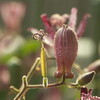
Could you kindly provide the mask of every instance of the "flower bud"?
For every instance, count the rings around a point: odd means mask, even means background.
[[[80,75],[76,81],[76,83],[77,83],[82,86],[86,85],[92,81],[95,75],[95,72],[93,70],[92,72],[88,72],[81,75]]]
[[[57,65],[58,69],[57,67],[57,72],[55,73],[55,77],[60,78],[61,78],[64,74],[66,78],[73,78],[74,76],[72,72],[71,73],[71,68],[74,61],[77,55],[78,45],[77,38],[75,33],[72,29],[65,25],[62,26],[64,27],[62,27],[56,32],[54,42],[55,53],[56,57]]]

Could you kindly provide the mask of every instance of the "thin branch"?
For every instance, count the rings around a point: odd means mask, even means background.
[[[82,74],[83,72],[78,64],[73,64],[73,68],[78,72],[80,73],[78,74]]]
[[[51,57],[48,52],[46,48],[45,50],[46,56],[47,59],[45,60],[55,60],[55,57]]]
[[[65,84],[65,76],[63,76],[63,78],[61,82],[49,84],[48,85],[46,88],[52,88],[50,87],[54,88],[52,87],[57,87]],[[26,87],[31,88],[43,88],[45,87],[41,84],[37,84],[39,85],[29,85]]]
[[[22,85],[20,89],[20,92],[15,96],[14,100],[20,100],[20,98],[24,96],[28,89],[27,86],[28,86],[27,77],[24,75],[22,78]]]
[[[55,57],[49,57],[51,56],[47,57],[47,60],[55,60]]]
[[[24,87],[25,88],[21,89],[19,93],[15,96],[14,100],[19,100],[22,96],[26,95],[25,94],[28,90],[28,88]]]
[[[21,100],[25,100],[25,96],[23,96]]]
[[[10,86],[10,89],[12,93],[16,94],[20,92],[21,91],[13,86]]]
[[[38,57],[35,61],[33,65],[27,75],[27,78],[28,82],[29,82],[33,74],[36,67],[39,66],[40,62],[40,57]]]
[[[14,99],[15,100],[21,100],[19,99],[24,97],[22,96],[25,96],[26,92],[30,89],[35,88],[45,88],[43,85],[44,84],[32,85],[28,85],[27,81],[27,77],[25,76],[23,76],[22,79],[22,85],[20,89],[20,91],[16,96]],[[62,81],[57,83],[49,84],[48,85],[46,88],[57,87],[58,86],[66,84],[65,83],[65,77],[64,75]]]

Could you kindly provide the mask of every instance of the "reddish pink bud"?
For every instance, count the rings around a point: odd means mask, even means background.
[[[62,27],[56,32],[54,42],[55,42],[54,46],[55,44],[55,51],[57,63],[58,68],[56,74],[55,72],[55,77],[59,78],[63,76],[64,74],[66,78],[73,78],[74,75],[73,74],[71,71],[71,68],[74,61],[77,55],[78,45],[77,38],[74,31],[72,29],[65,25],[62,26],[64,27]]]
[[[72,8],[71,11],[70,18],[69,16],[69,21],[68,25],[74,30],[75,30],[75,28],[77,20],[77,8]]]
[[[43,14],[42,13],[41,18],[45,26],[46,30],[52,39],[54,38],[55,31],[52,26],[48,17],[47,14]]]
[[[83,17],[83,18],[80,23],[77,30],[77,37],[80,38],[84,33],[86,26],[88,18],[90,18],[90,14],[85,14]]]

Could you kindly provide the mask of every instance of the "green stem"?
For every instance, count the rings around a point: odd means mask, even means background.
[[[46,88],[52,88],[50,87],[54,88],[52,87],[57,87],[65,84],[65,76],[63,76],[63,78],[61,82],[49,84],[48,85]],[[26,87],[31,88],[44,88],[42,84],[37,84],[39,85],[29,85]]]
[[[25,94],[28,90],[29,89],[25,87],[22,89],[21,90],[15,97],[14,100],[20,100],[21,97],[25,95]]]
[[[12,93],[16,94],[20,92],[21,91],[13,86],[10,86],[10,89]]]
[[[74,69],[80,73],[78,74],[82,74],[83,72],[78,64],[73,64],[73,67],[76,68]]]
[[[27,75],[27,78],[28,82],[29,82],[33,74],[36,67],[39,66],[40,62],[40,57],[38,57],[35,61],[35,62],[31,68]]]
[[[46,87],[43,86],[43,84],[33,85],[28,85],[27,81],[27,77],[25,76],[22,77],[22,85],[20,89],[20,91],[16,96],[14,99],[15,100],[19,100],[24,97],[26,93],[29,89],[36,88],[50,88],[57,87],[63,85],[67,85],[65,82],[65,74],[62,79],[62,81],[56,83],[48,84],[48,86]]]
[[[55,57],[49,57],[51,56],[47,57],[47,60],[55,60]]]
[[[25,96],[25,92],[26,93],[28,89],[27,86],[28,86],[27,77],[24,75],[22,78],[22,85],[20,89],[20,91],[16,96],[14,99],[15,100],[20,100],[21,96],[23,99],[23,96]]]

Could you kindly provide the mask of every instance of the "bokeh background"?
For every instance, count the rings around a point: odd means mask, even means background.
[[[85,32],[83,36],[79,41],[79,48],[78,55],[76,61],[79,65],[83,68],[87,67],[89,64],[98,59],[100,59],[100,0],[0,0],[0,100],[13,100],[13,99],[15,95],[10,92],[9,87],[10,85],[14,85],[15,87],[19,88],[21,84],[21,78],[22,76],[27,74],[28,71],[34,62],[37,56],[39,56],[40,48],[40,43],[32,39],[32,34],[28,31],[27,30],[28,28],[33,27],[39,29],[44,29],[44,26],[40,18],[40,14],[47,13],[49,17],[53,14],[57,13],[62,14],[66,13],[70,14],[70,11],[72,7],[76,7],[78,10],[78,19],[77,26],[85,13],[90,13],[91,17],[88,21],[87,26]],[[59,88],[47,89],[37,89],[29,90],[26,95],[26,99],[29,100],[76,100],[80,95],[79,91],[78,91],[74,89],[70,89],[64,86],[63,86]],[[89,88],[93,88],[93,95],[95,95],[100,96],[100,74],[97,74],[94,79],[92,83],[90,83]],[[49,82],[55,82],[56,79],[52,76],[55,71],[56,65],[54,61],[49,61],[48,68],[48,72]],[[38,72],[33,75],[33,77],[31,81],[32,84],[42,83],[42,79],[40,71],[36,71]]]

